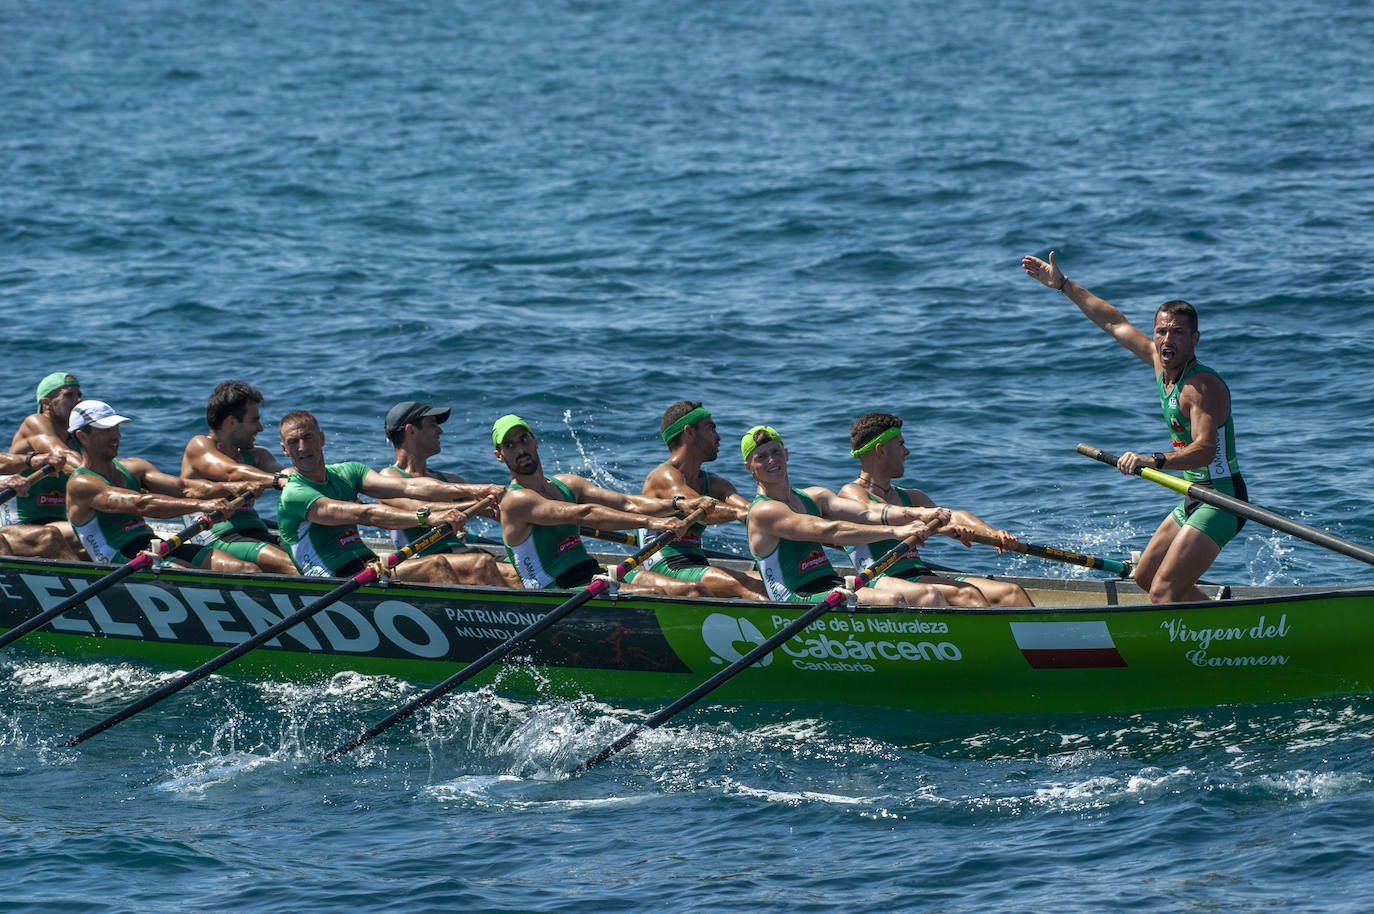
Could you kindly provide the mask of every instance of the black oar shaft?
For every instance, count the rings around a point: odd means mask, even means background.
[[[614,742],[569,772],[575,774],[596,765],[625,748],[646,730],[657,728],[775,650],[784,643],[802,632],[825,613],[832,610],[845,601],[845,590],[836,588],[804,613],[725,668],[643,722],[633,727]],[[921,536],[913,535],[904,539],[872,565],[855,577],[854,592],[858,591],[897,562],[922,540]],[[927,532],[941,525],[937,519],[926,523]]]
[[[153,563],[153,557],[145,552],[136,556],[127,563],[84,589],[72,595],[55,606],[34,616],[0,636],[0,649],[10,644],[111,587],[118,582]],[[208,529],[223,516],[218,510],[202,516],[172,537],[162,541],[158,546],[159,556],[165,556],[195,535]],[[246,500],[247,495],[240,495],[231,500],[229,506],[234,507]]]
[[[1198,485],[1149,467],[1136,467],[1135,474],[1201,502],[1269,527],[1366,563],[1374,565],[1374,550],[1329,534],[1243,500],[1217,491],[1213,487]],[[1078,452],[1100,462],[1115,466],[1119,460],[1117,456],[1081,443],[1076,447]]]
[[[333,590],[292,614],[151,693],[66,741],[62,746],[75,746],[191,685],[308,619],[348,594],[377,579],[379,572],[370,567],[354,576]],[[436,526],[421,538],[384,559],[386,565],[393,568],[455,530],[454,525],[446,523]],[[468,516],[485,508],[494,499],[486,498],[464,514]]]
[[[535,637],[608,588],[606,581],[597,579],[586,588],[433,688],[382,720],[361,735],[329,752],[324,758],[333,759],[349,752],[379,735],[450,692],[506,656],[519,645]],[[619,580],[675,538],[670,532],[665,532],[617,566],[615,579]],[[698,509],[686,518],[685,522],[690,525],[706,513],[706,509]]]

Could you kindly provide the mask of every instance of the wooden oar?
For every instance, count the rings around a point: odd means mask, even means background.
[[[311,617],[357,589],[376,580],[379,576],[376,567],[370,566],[349,579],[343,584],[294,613],[133,703],[61,744],[65,747],[75,746],[198,681]],[[456,529],[452,523],[441,523],[411,544],[386,557],[383,562],[388,569],[393,568],[427,548]],[[469,518],[495,500],[488,496],[462,514]]]
[[[1017,542],[1005,545],[995,537],[974,533],[971,538],[975,542],[986,545],[1005,548],[1005,550],[1094,569],[1104,570],[1124,578],[1130,577],[1133,569],[1132,563],[1064,551],[1056,548],[1017,541]]]
[[[107,574],[83,590],[79,591],[51,608],[34,616],[0,636],[1,649],[73,608],[82,604],[127,577],[149,566],[159,557],[165,556],[198,534],[209,529],[226,515],[217,510],[202,516],[196,521],[173,536],[159,542],[156,557],[148,552],[141,552],[127,563]],[[252,498],[245,493],[231,499],[227,506],[232,511]]]
[[[836,588],[800,616],[740,658],[642,723],[635,726],[599,753],[569,771],[571,776],[590,768],[622,750],[646,730],[656,728],[760,660],[803,631],[825,613],[845,602],[848,593],[842,588]],[[914,535],[903,540],[871,566],[856,576],[854,588],[857,592],[907,554],[910,549],[918,545],[920,538]],[[926,523],[928,532],[941,525],[937,519]]]
[[[1369,564],[1374,564],[1374,550],[1334,536],[1254,505],[1247,501],[1227,495],[1207,486],[1197,485],[1150,467],[1136,468],[1135,474],[1188,497],[1299,538]],[[1116,456],[1081,443],[1076,447],[1079,453],[1114,467],[1118,460]]]
[[[23,474],[22,478],[29,483],[33,482],[43,475],[56,472],[55,468],[52,464],[48,464],[29,473]],[[0,504],[6,503],[17,495],[17,490],[12,486],[7,486],[0,490]]]
[[[324,758],[331,760],[349,752],[442,697],[507,655],[518,646],[544,631],[579,607],[606,590],[610,586],[606,580],[598,578],[583,590],[435,687],[382,720],[360,736],[332,750]],[[664,532],[617,566],[613,574],[616,580],[621,580],[631,571],[641,566],[644,561],[675,538],[670,532]],[[689,526],[707,513],[708,508],[699,508],[684,519]]]

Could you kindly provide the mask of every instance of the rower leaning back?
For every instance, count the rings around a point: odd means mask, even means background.
[[[1153,340],[1132,325],[1118,309],[1066,277],[1059,268],[1051,251],[1048,262],[1028,255],[1021,262],[1027,274],[1048,287],[1064,293],[1091,320],[1154,370],[1163,415],[1170,428],[1173,451],[1146,456],[1128,451],[1120,456],[1117,467],[1128,476],[1142,465],[1182,472],[1186,481],[1246,500],[1247,494],[1236,456],[1229,390],[1217,372],[1199,363],[1194,352],[1200,338],[1196,310],[1186,301],[1174,300],[1161,304],[1154,315]],[[1196,583],[1244,523],[1244,519],[1192,499],[1185,499],[1157,528],[1136,567],[1134,578],[1156,603],[1207,599]]]

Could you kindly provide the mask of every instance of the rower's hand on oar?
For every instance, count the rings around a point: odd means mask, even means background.
[[[1127,451],[1118,458],[1117,467],[1124,475],[1135,475],[1140,467],[1145,466],[1153,467],[1155,465],[1154,458]]]
[[[924,544],[932,531],[927,522],[916,522],[908,524],[893,527],[893,531],[899,540],[906,540],[915,536],[917,545]]]
[[[429,517],[430,526],[435,526],[446,523],[452,524],[455,532],[460,533],[465,530],[467,522],[467,515],[459,508],[450,506],[439,510],[434,510]]]
[[[63,472],[67,457],[64,453],[35,453],[32,457],[27,458],[31,467],[37,469],[47,466],[52,466],[54,474]]]
[[[971,547],[974,541],[973,539],[975,532],[972,528],[962,525],[949,525],[941,528],[941,532],[957,540],[967,547]]]
[[[248,481],[230,482],[224,484],[237,496],[247,495],[251,498],[256,498],[260,496],[265,489],[271,486],[271,481],[255,480]]]
[[[17,474],[13,475],[0,477],[0,488],[12,488],[18,496],[23,497],[27,495],[29,487],[29,481],[22,475]]]
[[[650,530],[656,533],[671,532],[676,540],[688,532],[689,526],[683,518],[673,517],[649,517],[645,526]]]
[[[677,509],[680,516],[685,517],[700,510],[706,512],[702,520],[709,524],[713,522],[722,522],[727,518],[723,516],[713,521],[713,516],[718,513],[714,510],[720,503],[708,496],[698,496],[690,498],[684,498],[677,501]]]
[[[1031,255],[1024,256],[1021,264],[1027,275],[1050,288],[1058,290],[1062,289],[1065,277],[1058,267],[1055,261],[1055,253],[1051,251],[1047,262]]]
[[[997,529],[992,534],[999,542],[994,546],[1000,555],[1007,549],[1016,550],[1012,549],[1013,545],[1019,545],[1019,540],[1015,535],[1004,529]]]

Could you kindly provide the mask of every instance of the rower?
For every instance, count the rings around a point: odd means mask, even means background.
[[[863,415],[852,424],[850,431],[851,456],[860,459],[860,475],[839,490],[839,495],[859,501],[907,507],[936,508],[932,499],[921,490],[893,486],[893,480],[905,475],[905,459],[909,454],[901,431],[902,420],[895,415],[874,412]],[[920,559],[917,550],[913,549],[885,572],[882,576],[935,588],[951,606],[1031,606],[1031,600],[1022,588],[1014,583],[970,576],[949,577],[939,575]],[[994,528],[971,513],[960,510],[951,510],[951,526],[941,530],[958,540],[957,530],[968,530],[999,540],[999,550],[1017,542],[1017,538],[1005,530]],[[897,544],[894,540],[845,547],[857,570],[863,571]]]
[[[749,503],[728,480],[703,469],[702,464],[717,459],[720,437],[710,413],[698,402],[682,400],[672,404],[663,414],[660,434],[670,453],[669,459],[650,472],[644,482],[641,495],[660,498],[709,496],[735,511],[734,520],[743,521],[748,513]],[[701,536],[706,524],[694,524],[686,535],[665,546],[647,561],[644,567],[659,574],[685,581],[698,581],[709,596],[765,600],[766,594],[757,573],[736,571],[711,565],[702,548]],[[653,535],[641,529],[640,544],[645,545]]]
[[[166,518],[228,510],[228,499],[243,493],[261,494],[262,482],[215,482],[185,479],[164,473],[142,458],[118,458],[121,441],[121,424],[131,420],[118,414],[104,401],[84,400],[73,407],[69,419],[69,431],[82,452],[82,463],[70,476],[66,489],[68,515],[90,557],[96,562],[125,563],[150,547],[155,537],[143,517]],[[200,543],[183,543],[165,557],[172,564],[232,572],[256,572],[257,566]]]
[[[509,469],[513,477],[501,506],[501,528],[509,559],[519,573],[523,587],[570,589],[584,587],[604,571],[583,546],[578,526],[585,525],[607,530],[628,530],[642,527],[657,533],[668,531],[681,538],[688,530],[681,517],[708,505],[707,524],[732,520],[735,512],[702,496],[662,498],[631,495],[602,488],[575,474],[545,475],[538,451],[538,440],[527,422],[514,414],[500,417],[491,428],[495,457]],[[624,581],[621,588],[633,592],[665,593],[676,596],[703,596],[700,582],[684,581],[639,569]]]
[[[378,556],[364,543],[357,528],[359,524],[390,530],[449,522],[460,532],[465,528],[466,518],[455,501],[470,497],[466,489],[436,479],[387,477],[356,461],[325,465],[323,452],[325,436],[313,414],[301,409],[287,413],[278,424],[282,449],[295,470],[283,488],[278,505],[279,532],[301,574],[312,576],[352,577],[360,573]],[[442,584],[460,583],[443,555],[421,555],[396,566],[393,574],[402,581]],[[365,504],[357,501],[359,494],[381,499],[409,497],[423,502],[419,511],[405,511],[383,504]]]
[[[25,493],[0,506],[0,524],[4,525],[4,537],[16,554],[70,560],[84,558],[80,542],[66,515],[66,483],[72,469],[80,464],[80,458],[68,428],[69,417],[73,408],[83,397],[76,375],[60,370],[45,376],[36,388],[37,411],[25,418],[13,438],[9,451],[19,455],[33,455],[30,459],[36,461],[39,454],[62,458],[58,471],[33,483]]]
[[[914,537],[922,544],[930,532],[926,524],[934,520],[947,525],[951,512],[942,508],[886,506],[844,498],[823,487],[794,488],[788,479],[788,453],[777,430],[769,426],[754,426],[742,437],[741,448],[745,465],[756,483],[756,493],[746,520],[749,546],[769,595],[774,601],[807,602],[816,600],[843,583],[824,552],[825,545],[841,547]],[[881,576],[855,595],[859,603],[881,605],[911,604],[933,606],[948,605],[943,595],[935,588]]]
[[[231,380],[217,385],[205,408],[209,433],[195,436],[186,445],[181,466],[181,477],[188,479],[227,481],[253,481],[280,490],[289,475],[266,447],[255,445],[256,435],[261,432],[260,407],[263,397],[257,389],[241,381]],[[267,572],[293,575],[298,573],[289,555],[252,505],[248,504],[238,508],[229,519],[218,522],[207,532],[196,537],[196,541],[210,545]]]
[[[439,454],[441,449],[442,425],[450,416],[451,408],[438,408],[416,401],[404,401],[392,406],[384,420],[384,432],[395,449],[395,462],[379,471],[379,475],[403,479],[429,477],[460,486],[474,499],[493,494],[499,501],[505,487],[471,484],[459,474],[428,468],[428,458]],[[427,554],[442,555],[462,583],[495,586],[520,587],[518,576],[512,566],[497,562],[490,553],[466,545],[461,536],[450,534],[428,549]],[[420,526],[390,531],[394,546],[399,549],[419,539],[426,532]],[[385,499],[384,503],[413,515],[424,504],[410,499]]]
[[[0,526],[0,555],[34,555],[60,558],[68,548],[64,538],[54,525],[35,525]],[[49,465],[55,467],[55,472],[60,473],[65,461],[64,455],[30,453],[24,454],[0,453],[0,475],[0,489],[11,489],[15,492],[7,506],[15,498],[21,498],[27,495],[32,484],[40,480],[31,481],[24,475],[25,471],[41,470]]]
[[[1163,416],[1170,430],[1172,450],[1147,456],[1127,450],[1116,462],[1121,472],[1131,476],[1141,466],[1182,471],[1185,481],[1243,500],[1248,497],[1236,454],[1229,388],[1216,372],[1198,362],[1195,350],[1200,338],[1196,308],[1182,300],[1170,300],[1159,306],[1154,315],[1153,340],[1130,323],[1120,310],[1065,276],[1059,268],[1051,251],[1048,263],[1033,256],[1024,257],[1021,265],[1029,276],[1069,297],[1089,319],[1153,369]],[[1206,596],[1196,583],[1212,564],[1223,546],[1237,535],[1245,519],[1193,499],[1185,499],[1160,523],[1136,565],[1134,578],[1155,603],[1206,600]]]

